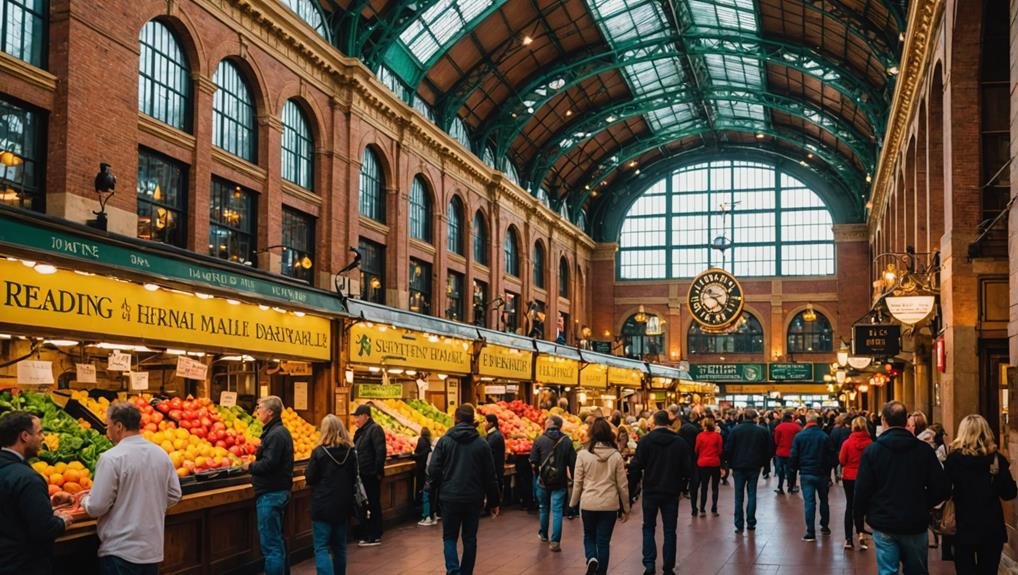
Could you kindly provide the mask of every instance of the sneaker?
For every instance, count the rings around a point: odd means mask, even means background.
[[[433,519],[429,517],[430,518],[425,518],[418,522],[419,527],[420,526],[433,526],[437,524],[437,522]]]
[[[743,529],[738,527],[735,529],[735,533],[737,534],[741,534],[743,531]]]
[[[706,511],[704,510],[700,510],[699,515],[701,517],[706,517]]]
[[[822,525],[820,530],[823,535],[829,535],[831,534],[831,530],[827,527],[823,526]]]
[[[774,490],[775,493],[784,495],[785,493],[785,491],[781,488],[780,487]]]
[[[538,536],[539,541],[544,542],[548,542],[548,540],[547,536],[544,535],[539,533]]]
[[[800,489],[797,487],[793,487],[789,489],[789,493],[796,494],[794,493],[799,493]]]
[[[813,534],[807,534],[802,537],[802,541],[809,542],[815,542],[817,537]]]
[[[859,538],[859,546],[861,550],[868,550],[868,544],[866,539],[864,535],[860,535]]]
[[[549,546],[550,551],[555,552],[559,552],[561,551],[561,547],[560,542],[551,542]]]
[[[719,514],[717,510],[715,509],[711,511],[712,516],[715,517],[719,517]]]
[[[844,546],[845,549],[853,549],[854,547],[853,543],[850,539],[845,541]]]
[[[381,539],[372,539],[370,540],[365,540],[358,543],[358,546],[363,547],[370,547],[377,546],[381,545]]]
[[[587,563],[586,575],[596,575],[598,569],[599,561],[595,558],[590,558]]]

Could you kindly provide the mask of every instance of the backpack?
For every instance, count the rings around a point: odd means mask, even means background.
[[[539,470],[539,477],[542,484],[547,487],[564,484],[566,479],[564,466],[561,458],[557,457],[559,445],[567,438],[564,434],[554,445],[550,453],[541,464]]]

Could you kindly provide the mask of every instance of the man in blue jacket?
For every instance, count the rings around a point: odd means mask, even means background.
[[[828,535],[832,532],[829,528],[830,513],[828,497],[830,472],[836,459],[831,439],[819,425],[819,416],[814,410],[806,414],[806,427],[794,437],[788,463],[791,469],[799,473],[803,496],[806,530],[803,541],[811,542],[816,540],[815,530],[816,502],[819,498],[821,533]]]

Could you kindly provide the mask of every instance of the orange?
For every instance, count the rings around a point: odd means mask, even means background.
[[[62,474],[58,472],[53,472],[49,477],[49,482],[51,485],[62,486],[65,481]]]
[[[67,468],[67,464],[63,462],[57,462],[53,467],[56,473],[62,474],[65,470]]]
[[[46,475],[46,471],[49,466],[46,462],[42,461],[37,461],[31,465],[34,470],[41,474]]]
[[[51,484],[49,485],[48,486],[48,494],[51,496],[55,494],[60,491],[60,487]]]
[[[184,467],[180,467],[175,469],[178,476],[179,477],[184,478],[182,477],[186,477],[191,473]]]
[[[63,490],[73,495],[79,492],[83,489],[79,483],[75,482],[65,482],[63,485]]]
[[[80,484],[83,489],[87,489],[91,487],[92,486],[92,482],[88,477],[84,477],[80,480]]]
[[[78,461],[74,461],[67,464],[67,468],[69,469],[80,470],[78,471],[85,469],[84,465],[80,462]]]

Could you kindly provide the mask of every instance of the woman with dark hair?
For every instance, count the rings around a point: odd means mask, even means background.
[[[622,456],[616,446],[616,439],[607,420],[598,417],[590,425],[588,432],[589,443],[577,454],[570,507],[579,506],[583,523],[585,556],[588,575],[605,575],[608,571],[610,542],[617,517],[626,522],[630,503],[627,477]]]
[[[437,524],[433,512],[431,503],[432,495],[426,487],[426,470],[432,451],[431,433],[427,427],[422,427],[420,435],[414,452],[416,489],[421,501],[422,508],[421,519],[417,524],[421,526],[432,526]]]

